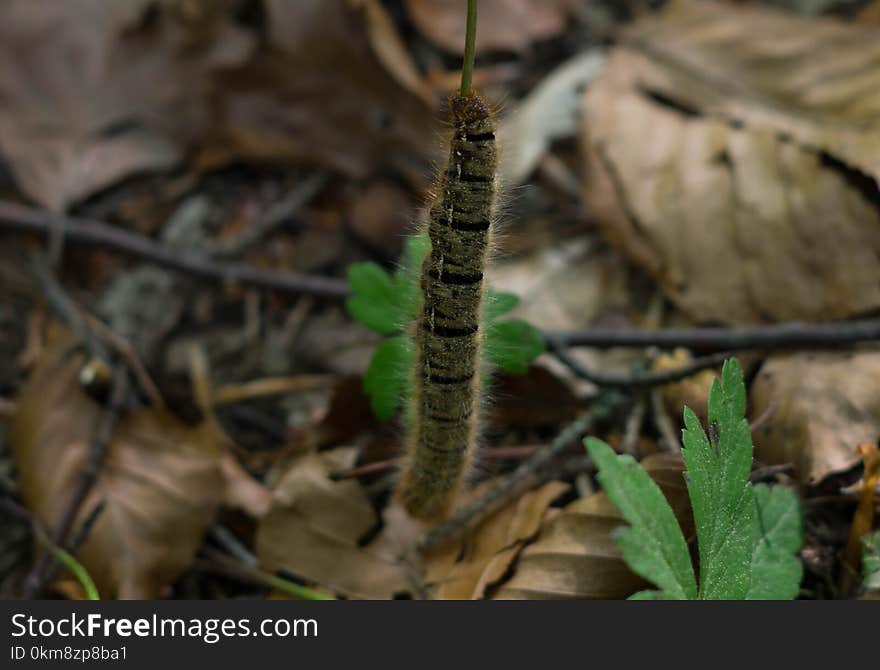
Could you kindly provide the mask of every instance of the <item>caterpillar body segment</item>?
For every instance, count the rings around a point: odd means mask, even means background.
[[[399,499],[413,516],[427,520],[445,515],[472,459],[478,432],[484,275],[498,190],[496,177],[498,158],[495,118],[488,103],[476,94],[453,96],[450,103],[454,126],[447,165],[438,176],[436,199],[430,209],[428,231],[431,248],[423,263],[421,276],[422,308],[414,333],[416,356],[406,464],[398,491]]]

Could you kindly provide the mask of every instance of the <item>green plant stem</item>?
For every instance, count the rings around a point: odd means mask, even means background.
[[[99,592],[88,572],[69,552],[51,543],[48,538],[44,536],[40,536],[41,541],[57,560],[70,570],[70,571],[83,587],[88,598],[95,601],[100,600]]]
[[[471,94],[472,86],[472,79],[475,56],[475,48],[477,17],[477,8],[478,0],[468,0],[467,15],[467,22],[465,42],[465,47],[462,70],[460,93],[463,97]]]

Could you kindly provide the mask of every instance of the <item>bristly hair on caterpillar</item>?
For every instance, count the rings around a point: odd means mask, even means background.
[[[495,115],[489,103],[481,95],[470,92],[453,95],[449,103],[453,128],[446,165],[438,174],[428,221],[430,249],[423,262],[420,281],[421,303],[414,333],[415,359],[410,402],[406,462],[396,495],[410,514],[417,518],[433,519],[445,516],[474,456],[479,424],[483,336],[482,315],[485,299],[484,275],[498,198],[498,152]]]

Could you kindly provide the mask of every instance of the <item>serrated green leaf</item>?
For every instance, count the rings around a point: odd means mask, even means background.
[[[625,455],[618,456],[606,443],[589,437],[584,443],[593,462],[599,470],[598,478],[612,503],[616,506],[630,526],[619,529],[616,539],[626,561],[633,571],[657,585],[663,598],[680,600],[695,599],[697,594],[696,582],[686,542],[672,510],[659,488],[632,457]]]
[[[530,363],[545,351],[545,343],[540,331],[527,322],[517,319],[492,322],[487,328],[485,346],[487,355],[491,364],[506,372],[514,374],[525,374]]]
[[[746,599],[753,600],[790,600],[797,596],[803,574],[803,566],[797,555],[803,543],[803,531],[800,506],[796,495],[791,490],[781,486],[770,487],[764,484],[753,486],[754,497],[757,510],[757,522],[754,527],[751,584]]]
[[[683,451],[689,495],[692,505],[699,544],[700,566],[700,599],[744,599],[749,591],[756,511],[749,478],[752,458],[752,445],[749,427],[744,417],[745,403],[745,389],[741,367],[735,358],[724,363],[721,383],[715,380],[709,394],[709,418],[711,441],[707,436],[694,413],[687,407],[684,412]]]
[[[876,531],[867,535],[862,538],[862,574],[863,580],[862,585],[865,590],[873,590],[880,589],[880,531]]]
[[[515,294],[506,292],[498,292],[488,289],[488,293],[484,318],[487,324],[491,324],[496,321],[500,317],[516,308],[521,299]]]
[[[403,328],[405,315],[399,288],[385,270],[373,262],[351,264],[348,273],[348,281],[353,294],[346,302],[346,307],[351,315],[370,329],[385,335],[398,333]]]
[[[400,335],[386,340],[379,345],[374,353],[364,378],[363,388],[370,396],[372,410],[379,419],[386,420],[393,416],[405,394],[409,371],[412,365],[412,345],[408,338]]]
[[[636,593],[627,598],[627,600],[638,601],[663,600],[667,599],[662,592],[655,590],[644,590]]]

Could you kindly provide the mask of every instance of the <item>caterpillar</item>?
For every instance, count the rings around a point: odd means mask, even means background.
[[[428,219],[429,250],[422,264],[420,282],[422,302],[414,333],[415,357],[406,460],[396,495],[412,516],[426,520],[441,517],[447,512],[473,458],[478,433],[481,354],[483,334],[481,324],[484,295],[484,273],[497,201],[497,175],[498,153],[495,116],[489,103],[479,94],[454,94],[449,101],[453,128],[446,167],[439,171]]]

